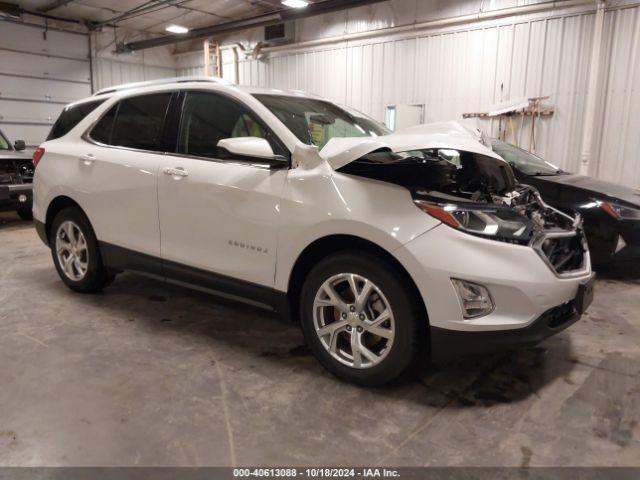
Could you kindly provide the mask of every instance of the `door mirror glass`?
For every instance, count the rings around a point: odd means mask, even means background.
[[[16,140],[14,143],[14,148],[16,151],[20,151],[25,150],[26,146],[26,145],[24,140]]]
[[[272,147],[266,139],[257,137],[234,137],[220,140],[217,145],[220,156],[225,159],[267,164],[271,166],[283,165],[286,161],[283,157],[274,154]]]

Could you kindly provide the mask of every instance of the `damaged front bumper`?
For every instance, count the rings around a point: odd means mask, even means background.
[[[454,359],[462,354],[467,355],[491,353],[517,347],[524,347],[536,345],[545,339],[560,332],[576,322],[580,319],[581,314],[577,309],[574,300],[549,309],[525,327],[513,330],[472,331],[458,331],[435,327],[431,327],[430,334],[430,351],[432,360],[437,363]]]
[[[458,354],[491,351],[500,345],[536,343],[576,322],[592,298],[593,281],[588,253],[580,269],[559,275],[532,246],[512,244],[481,238],[463,233],[444,225],[440,225],[410,242],[394,252],[397,258],[407,267],[423,298],[427,310],[434,353],[446,351]],[[495,307],[489,314],[476,318],[464,318],[459,297],[451,281],[452,278],[461,279],[487,287]]]

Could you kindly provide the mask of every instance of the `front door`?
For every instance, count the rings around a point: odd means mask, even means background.
[[[186,93],[175,155],[166,155],[159,175],[158,192],[161,238],[161,253],[167,274],[186,266],[194,268],[196,277],[210,272],[219,275],[222,280],[231,278],[269,287],[274,285],[280,200],[288,169],[271,170],[266,166],[243,163],[229,159],[221,160],[217,147],[218,141],[224,138],[253,136],[267,138],[266,128],[246,108],[227,96],[205,91],[191,91]]]

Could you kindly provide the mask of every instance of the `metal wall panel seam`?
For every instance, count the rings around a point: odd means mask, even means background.
[[[13,49],[0,46],[0,51],[4,51],[14,53],[30,55],[45,57],[50,58],[62,59],[74,61],[85,62],[89,62],[89,58],[83,58],[67,56],[52,54],[44,52],[36,52],[24,50],[17,49]]]
[[[88,81],[76,80],[58,77],[48,76],[41,76],[24,74],[2,71],[0,71],[0,76],[4,76],[20,78],[26,78],[40,80],[47,80],[61,82],[77,84],[89,85],[91,83]]]

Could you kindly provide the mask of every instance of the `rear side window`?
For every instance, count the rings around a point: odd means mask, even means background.
[[[223,96],[204,92],[188,92],[183,109],[182,119],[178,142],[178,152],[190,155],[213,158],[219,158],[217,144],[219,140],[227,138],[253,136],[251,137],[267,138],[266,132],[248,111],[236,102]]]
[[[67,134],[72,129],[90,113],[106,100],[104,99],[93,101],[80,104],[69,106],[64,109],[53,126],[46,140],[53,140],[61,137]]]
[[[161,93],[130,98],[121,101],[119,107],[111,137],[111,145],[148,150],[158,150],[164,120],[171,95],[171,93]]]
[[[171,92],[140,96],[124,99],[107,112],[95,126],[90,135],[93,140],[110,145],[153,151],[162,150],[162,132],[165,118],[171,96]]]
[[[90,137],[94,140],[101,143],[108,145],[111,141],[111,133],[113,128],[113,124],[118,110],[118,104],[116,104],[98,121],[90,133]]]

